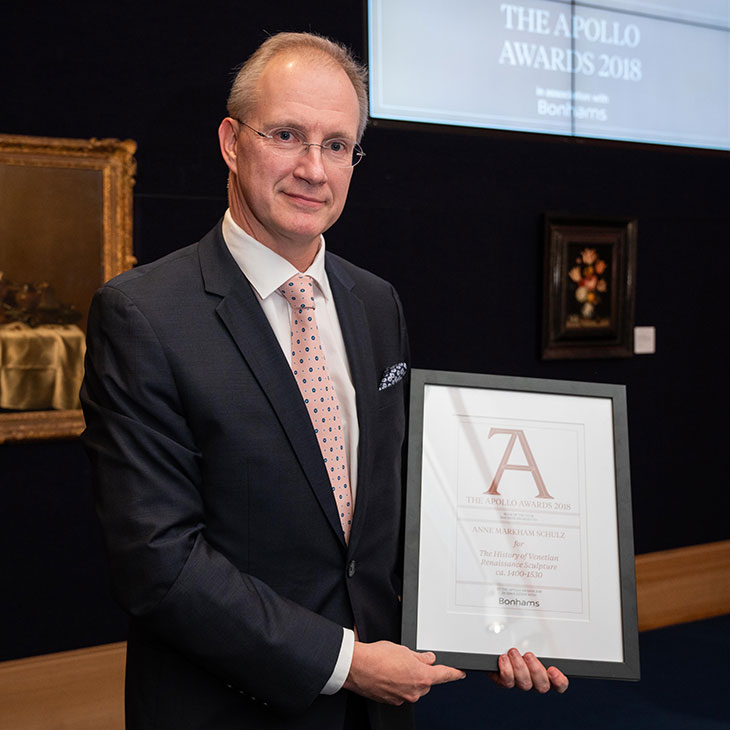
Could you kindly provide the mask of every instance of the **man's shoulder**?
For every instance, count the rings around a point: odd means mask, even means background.
[[[218,226],[196,242],[176,250],[154,261],[140,265],[109,280],[102,288],[115,289],[132,298],[164,292],[173,293],[183,293],[202,286],[201,273],[201,248],[215,246],[217,237],[220,235]]]
[[[105,285],[124,290],[133,290],[142,286],[150,280],[169,279],[175,280],[176,274],[188,271],[191,265],[196,263],[198,242],[176,250],[152,262],[146,263],[118,275],[109,280]]]

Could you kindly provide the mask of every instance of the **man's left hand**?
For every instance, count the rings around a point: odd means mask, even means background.
[[[552,689],[559,693],[563,693],[568,688],[569,680],[560,670],[553,666],[546,669],[537,657],[531,652],[526,652],[523,657],[517,649],[511,648],[509,652],[500,656],[498,661],[499,671],[489,673],[491,679],[500,686],[510,689],[516,686],[520,689],[526,691],[533,689],[540,693],[546,693]]]

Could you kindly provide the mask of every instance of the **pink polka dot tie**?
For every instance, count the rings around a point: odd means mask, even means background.
[[[353,508],[349,476],[349,470],[341,415],[334,385],[329,375],[316,321],[312,277],[299,274],[283,284],[279,290],[292,308],[291,335],[292,369],[311,419],[329,477],[345,540],[348,541],[352,520]]]

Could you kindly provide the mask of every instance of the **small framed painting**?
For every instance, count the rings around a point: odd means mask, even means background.
[[[631,218],[588,218],[560,215],[546,215],[544,233],[545,242],[543,302],[542,359],[564,359],[630,357],[633,353],[633,334],[635,293],[637,221]]]

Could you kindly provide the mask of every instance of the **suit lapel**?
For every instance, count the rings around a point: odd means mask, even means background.
[[[254,292],[225,245],[219,225],[200,242],[199,253],[205,290],[222,298],[216,309],[218,315],[228,330],[251,371],[266,395],[328,520],[339,539],[344,543],[338,514],[332,495],[332,490],[311,421],[294,377]]]
[[[334,258],[328,255],[326,261],[326,269],[336,306],[356,395],[356,401],[359,430],[357,491],[353,525],[351,530],[349,547],[351,551],[355,549],[365,521],[368,502],[368,491],[367,487],[371,462],[370,445],[372,441],[370,437],[374,412],[376,391],[374,378],[375,368],[368,322],[363,301],[354,292],[354,282]]]

